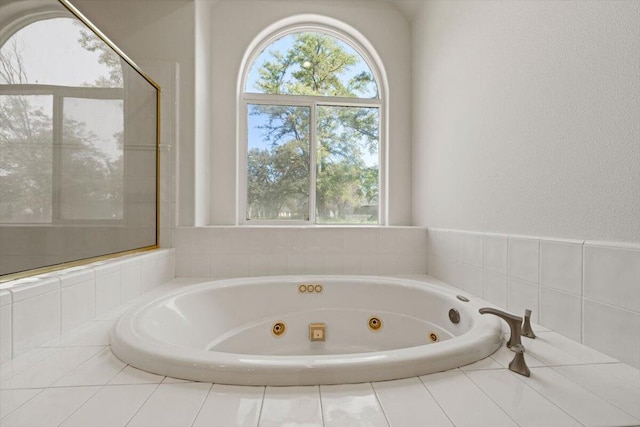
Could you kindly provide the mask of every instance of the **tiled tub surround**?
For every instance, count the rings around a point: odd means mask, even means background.
[[[175,278],[174,249],[160,249],[139,254],[131,255],[62,270],[42,275],[25,278],[0,284],[0,361],[5,361],[52,340],[67,332],[95,319],[100,319],[111,310],[166,281]]]
[[[140,371],[117,360],[109,350],[109,329],[117,317],[133,304],[127,303],[79,328],[65,333],[57,339],[0,365],[0,424],[4,426],[146,426],[271,426],[294,425],[327,426],[531,426],[626,426],[640,424],[640,371],[601,353],[534,324],[537,340],[522,339],[527,350],[526,358],[532,372],[530,379],[513,373],[505,368],[514,354],[503,346],[490,357],[474,364],[445,372],[393,381],[345,385],[288,387],[247,387],[182,381]],[[133,300],[137,302],[154,296],[161,292],[201,281],[196,279],[174,279]]]
[[[532,319],[545,327],[639,368],[640,364],[640,245],[475,233],[452,230],[428,228],[428,270],[430,275],[521,316],[527,307],[533,310]]]
[[[186,227],[173,230],[172,241],[176,250],[176,277],[210,277],[214,278],[298,274],[360,274],[371,275],[422,274],[427,272],[427,241],[426,228],[394,226],[383,227],[367,226],[356,227],[344,226],[321,226],[299,227],[276,226],[270,227],[248,226],[215,226],[211,227]]]

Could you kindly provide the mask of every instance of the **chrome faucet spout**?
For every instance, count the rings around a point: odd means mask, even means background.
[[[481,308],[478,311],[482,314],[492,314],[497,316],[505,321],[509,325],[510,331],[510,337],[507,343],[507,347],[511,348],[516,345],[522,345],[521,340],[521,328],[523,320],[522,317],[517,316],[510,313],[489,307]]]

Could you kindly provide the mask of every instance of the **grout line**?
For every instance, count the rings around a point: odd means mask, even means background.
[[[569,377],[553,367],[551,367],[552,370],[566,379],[582,388],[588,392],[596,396],[607,403],[635,419],[638,419],[633,415],[628,412],[616,403],[615,399],[610,399],[602,395],[601,395],[581,384],[576,382]],[[584,365],[576,365],[579,366],[586,366]],[[606,374],[610,377],[612,375]],[[563,367],[561,366],[554,366],[557,367]],[[625,381],[619,380],[623,382]]]
[[[441,405],[440,403],[426,385],[420,376],[416,377],[418,378],[420,382],[440,409],[445,416],[449,421],[452,424],[450,425],[455,427],[455,423],[453,421]]]
[[[264,407],[264,403],[266,392],[267,385],[263,387],[263,393],[260,408],[258,415],[257,423],[256,427],[259,427],[261,419],[263,407]]]
[[[369,383],[373,391],[374,395],[383,414],[386,420],[388,426],[391,427],[391,423],[382,404],[378,394],[374,386],[373,387],[373,383]]]
[[[555,402],[543,394],[530,385],[523,379],[518,375],[515,377],[522,382],[531,389],[538,394],[555,406],[561,411],[565,413],[579,424],[584,425],[571,414],[565,410]],[[532,372],[537,369],[550,369],[551,367],[547,365],[543,366],[537,367],[531,367]],[[572,382],[574,381],[568,380]]]
[[[463,371],[458,369],[474,386],[478,389],[491,401],[508,417],[518,426],[521,426],[506,410],[487,393],[485,389],[472,380],[472,379],[467,373]]]
[[[26,404],[40,394],[47,389],[46,386],[45,388],[41,388],[39,392],[35,393],[35,394],[24,402],[16,407],[11,411],[5,414],[1,414],[0,420],[4,419],[9,415],[17,410]],[[22,390],[26,390],[24,389],[2,389],[4,390],[0,390],[1,391]],[[36,389],[38,388],[33,388]]]
[[[38,350],[42,349],[41,353],[45,354],[41,357],[38,357],[33,361],[27,365],[24,369],[19,370],[1,381],[0,380],[0,385],[8,381],[14,377],[26,371],[34,366],[39,363],[49,358],[55,351],[50,348],[41,347],[37,347],[32,349],[27,352],[20,355],[17,358],[11,359],[3,363],[8,364],[13,361],[27,355],[32,352],[38,351]]]
[[[211,385],[207,393],[204,397],[202,402],[191,423],[190,426],[193,426],[195,423],[208,398],[211,392],[214,383],[211,383]]]
[[[130,423],[145,405],[149,400],[155,393],[161,384],[162,383],[158,383],[154,389],[141,404],[135,412],[129,419],[126,423],[124,427],[129,426]]]
[[[321,418],[322,426],[325,426],[324,417],[324,412],[322,400],[321,386],[319,385],[317,385],[318,391],[320,408],[321,412]]]
[[[581,245],[581,252],[580,287],[580,303],[581,307],[580,326],[580,343],[584,343],[584,335],[585,337],[584,328],[585,323],[584,306],[585,301],[584,298],[585,261],[585,248],[584,241]]]
[[[97,391],[92,394],[74,410],[65,418],[57,425],[61,426],[78,411],[90,400],[96,395],[103,389],[104,389],[104,385],[102,386],[97,386],[99,387]],[[76,386],[79,387],[92,387],[90,386]],[[50,388],[52,387],[47,387]]]
[[[536,312],[537,320],[536,324],[540,322],[541,297],[540,295],[541,293],[541,250],[542,252],[541,245],[541,241],[539,238],[537,241],[538,248],[537,253],[538,276],[537,281],[537,314]]]

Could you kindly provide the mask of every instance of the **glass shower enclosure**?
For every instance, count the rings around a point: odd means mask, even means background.
[[[25,1],[21,0],[0,0],[0,282],[132,251],[148,250],[158,246],[159,119],[160,88],[66,0]]]

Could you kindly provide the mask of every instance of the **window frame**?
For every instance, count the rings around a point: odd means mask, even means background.
[[[75,87],[45,84],[19,84],[3,85],[0,89],[0,95],[7,96],[29,96],[33,95],[46,96],[52,96],[52,115],[51,119],[52,127],[52,195],[51,206],[52,210],[51,223],[35,223],[39,225],[55,225],[78,224],[103,225],[126,224],[126,209],[123,213],[123,217],[115,219],[70,219],[62,216],[60,195],[63,190],[59,182],[59,172],[61,168],[61,157],[60,148],[65,145],[62,136],[64,113],[64,102],[66,98],[100,100],[124,100],[124,88],[86,87]],[[21,225],[26,224],[21,222],[7,223],[4,225]]]
[[[272,33],[255,46],[245,63],[241,76],[239,89],[237,141],[237,162],[238,166],[237,183],[237,225],[321,226],[386,226],[387,173],[386,160],[386,95],[381,72],[367,50],[353,37],[332,27],[318,24],[301,24],[290,26]],[[379,187],[378,218],[377,224],[365,223],[316,223],[316,167],[317,149],[316,128],[316,113],[318,106],[377,108],[379,112],[378,135],[378,183]],[[309,134],[310,144],[309,209],[308,220],[259,220],[247,218],[247,201],[248,181],[247,177],[248,135],[248,106],[253,104],[298,106],[310,108],[310,125]],[[337,39],[353,48],[365,62],[371,71],[377,87],[378,98],[339,97],[299,95],[269,94],[245,91],[249,73],[258,56],[273,43],[283,37],[293,34],[306,32],[315,32],[322,33]]]

